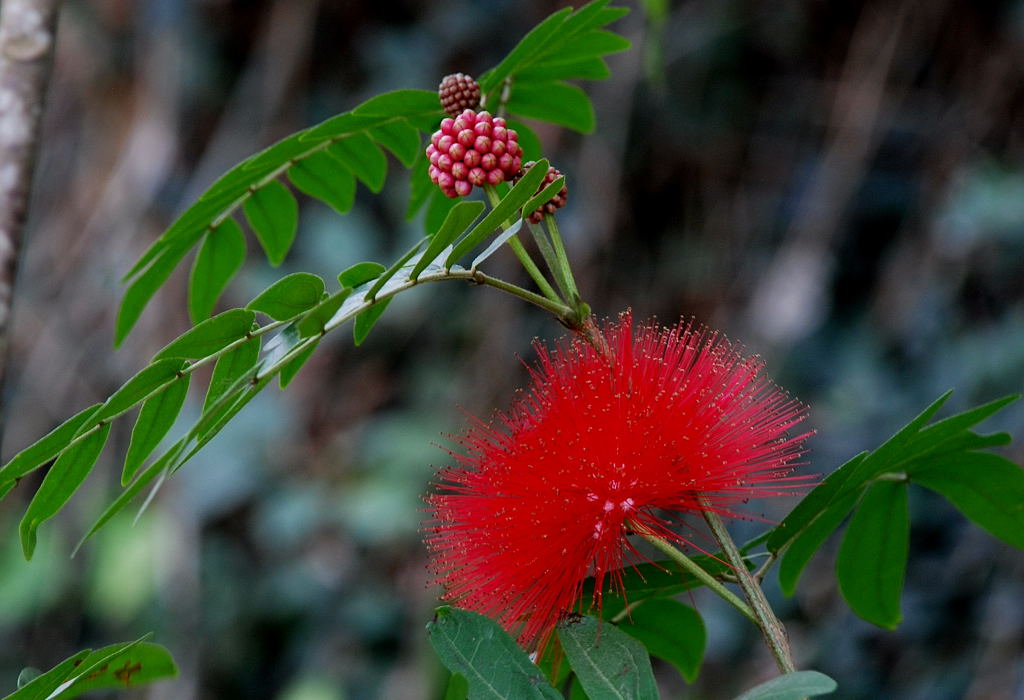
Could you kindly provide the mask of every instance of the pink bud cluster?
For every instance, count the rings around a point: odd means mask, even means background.
[[[522,167],[522,151],[517,141],[518,135],[516,131],[508,128],[505,119],[492,116],[487,111],[477,112],[467,109],[455,119],[445,118],[440,125],[440,129],[433,134],[426,151],[430,164],[428,171],[431,179],[450,198],[468,195],[474,186],[496,185],[516,175]]]

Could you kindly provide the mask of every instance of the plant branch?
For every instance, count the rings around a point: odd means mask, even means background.
[[[5,0],[0,6],[0,397],[2,393],[7,361],[14,287],[26,220],[37,151],[44,98],[51,71],[57,18],[61,0]]]
[[[782,673],[794,672],[795,668],[785,629],[774,613],[754,575],[748,570],[742,556],[717,513],[711,509],[711,504],[704,495],[698,496],[703,509],[703,514],[726,559],[733,569],[739,584],[753,611],[755,622],[761,630],[766,643]]]

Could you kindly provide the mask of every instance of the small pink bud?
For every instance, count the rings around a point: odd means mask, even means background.
[[[481,186],[487,182],[487,174],[481,167],[474,167],[469,171],[467,180],[474,185]]]
[[[446,153],[450,149],[451,145],[455,142],[453,137],[450,135],[443,135],[439,140],[437,144],[434,144],[439,152]]]
[[[507,141],[507,129],[503,126],[495,125],[492,130],[492,139],[496,140]]]
[[[463,162],[453,162],[451,169],[451,175],[457,180],[465,180],[469,169],[467,167]]]
[[[474,150],[485,154],[491,150],[491,139],[486,136],[477,136],[473,145]]]
[[[492,122],[495,127],[501,126],[499,127],[506,127],[507,123],[505,119],[500,117],[495,117]]]
[[[474,131],[477,135],[482,136],[490,136],[492,128],[491,123],[483,121],[478,121],[474,127]]]
[[[431,137],[431,145],[436,147],[444,134],[441,130],[438,130],[433,133]]]
[[[453,130],[454,122],[453,118],[443,118],[440,124],[440,131],[444,134],[451,134]]]
[[[463,145],[459,143],[454,143],[448,151],[448,155],[451,157],[453,161],[462,161],[467,151]]]
[[[450,188],[442,188],[442,192],[449,198],[456,198],[458,195],[454,187]]]
[[[510,172],[512,174],[518,173],[520,171],[522,164],[522,160],[520,156],[515,156],[513,160],[512,166]]]
[[[465,122],[466,126],[471,128],[475,123],[477,119],[477,114],[473,110],[467,109],[462,112],[460,118]]]
[[[514,158],[510,154],[506,153],[498,159],[498,167],[502,170],[514,174],[515,171],[512,170]],[[439,161],[439,167],[443,170],[448,170],[444,166],[442,162]]]
[[[460,116],[459,118],[455,119],[450,133],[455,134],[467,128],[468,126]]]
[[[494,140],[491,145],[491,153],[500,158],[506,151],[506,142],[498,140]]]
[[[521,156],[522,152],[521,148],[518,143],[514,141],[509,141],[507,151],[511,156]]]
[[[476,114],[477,123],[490,123],[492,120],[492,115],[488,111],[484,110]]]
[[[437,182],[438,177],[441,172],[436,166],[432,164],[428,169],[428,173],[432,181]]]
[[[471,149],[466,151],[462,160],[468,167],[473,168],[481,164],[481,153]]]
[[[518,132],[513,129],[507,129],[507,140],[511,142],[518,140]]]
[[[481,158],[480,165],[484,170],[489,171],[495,169],[498,165],[498,159],[493,153],[486,153]]]
[[[443,189],[448,189],[454,186],[455,180],[453,176],[449,173],[445,172],[439,172],[438,177],[437,184]]]
[[[497,185],[501,183],[505,179],[505,175],[503,171],[499,169],[494,169],[488,173],[487,177],[489,184],[493,185]]]
[[[450,172],[453,162],[450,156],[447,154],[441,153],[438,158],[437,167],[441,170],[446,172]]]
[[[471,129],[466,128],[458,132],[458,142],[468,149],[472,146],[476,137],[474,133]]]
[[[454,187],[455,193],[459,196],[465,196],[469,194],[472,190],[472,185],[468,182],[463,180],[455,181]]]

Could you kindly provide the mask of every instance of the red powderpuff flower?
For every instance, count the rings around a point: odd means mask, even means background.
[[[731,507],[752,497],[780,495],[807,481],[790,475],[807,435],[787,436],[788,430],[805,418],[805,407],[761,376],[762,360],[742,357],[735,346],[717,333],[691,323],[670,328],[642,325],[635,332],[628,312],[599,332],[595,327],[591,344],[579,339],[560,343],[552,352],[536,343],[540,365],[531,369],[532,387],[490,426],[478,421],[458,440],[464,450],[452,453],[458,464],[439,471],[439,493],[427,498],[433,519],[426,524],[431,567],[446,590],[445,600],[495,618],[527,648],[545,645],[560,618],[583,608],[582,587],[585,577],[595,577],[595,595],[590,604],[600,606],[600,592],[608,576],[618,588],[623,565],[643,559],[630,543],[631,522],[670,541],[686,542],[674,529],[678,516],[701,511],[700,496],[718,513],[732,515]]]

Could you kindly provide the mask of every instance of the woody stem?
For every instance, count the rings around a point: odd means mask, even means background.
[[[712,508],[711,504],[705,496],[699,494],[698,498],[703,509],[703,515],[713,535],[718,542],[727,561],[732,567],[742,590],[753,612],[753,619],[760,629],[766,643],[782,673],[794,672],[795,668],[785,628],[775,615],[760,586],[746,565],[741,555],[719,516]]]

